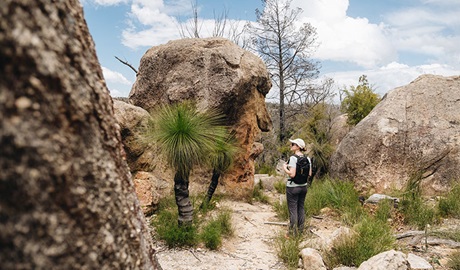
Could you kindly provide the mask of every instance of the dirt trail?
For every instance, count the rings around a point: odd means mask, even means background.
[[[223,246],[217,251],[210,251],[204,248],[168,249],[162,245],[157,246],[157,257],[161,266],[165,270],[190,270],[233,269],[244,270],[287,269],[276,255],[273,238],[282,231],[286,230],[286,226],[272,225],[264,223],[266,222],[277,222],[272,206],[256,202],[252,204],[234,201],[224,201],[220,203],[220,207],[224,207],[232,210],[232,221],[234,228],[234,236],[228,240],[224,240]]]
[[[257,202],[251,204],[239,201],[222,200],[219,207],[232,210],[232,222],[234,229],[234,235],[229,239],[225,239],[221,248],[216,251],[211,251],[206,248],[183,248],[169,249],[158,241],[156,248],[158,261],[164,270],[212,270],[216,269],[233,270],[284,270],[288,268],[277,258],[274,242],[274,238],[288,229],[284,226],[267,224],[267,222],[279,222],[271,205]],[[424,246],[422,242],[408,244],[403,241],[397,241],[403,250],[417,255],[434,264],[436,269],[442,270],[446,269],[447,255],[456,249],[442,245],[434,245],[429,247],[428,252],[424,251]],[[330,241],[338,229],[344,227],[333,212],[322,211],[321,217],[309,219],[309,227],[313,237],[317,241],[326,243]],[[460,227],[460,220],[444,220],[442,228],[457,232]],[[274,201],[280,194],[266,193]],[[409,227],[398,232],[411,231]]]

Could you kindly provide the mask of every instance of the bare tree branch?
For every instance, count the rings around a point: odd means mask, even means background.
[[[217,15],[214,10],[214,26],[211,32],[207,33],[202,33],[202,27],[203,21],[199,17],[199,11],[198,6],[196,0],[194,4],[193,1],[191,5],[192,11],[193,16],[185,22],[178,24],[179,32],[181,38],[199,38],[207,36],[220,37],[226,38],[241,46],[243,48],[247,48],[249,43],[249,39],[246,34],[247,23],[237,20],[230,20],[228,17],[229,11],[225,7],[221,14]]]
[[[123,64],[131,68],[136,74],[137,76],[138,72],[131,64],[130,64],[126,61],[121,60],[121,59],[116,56],[114,57]]]

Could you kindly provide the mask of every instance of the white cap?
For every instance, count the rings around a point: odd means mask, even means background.
[[[305,145],[306,147],[304,140],[303,140],[299,138],[293,140],[289,139],[290,142],[295,144],[299,146],[301,149],[305,149]]]

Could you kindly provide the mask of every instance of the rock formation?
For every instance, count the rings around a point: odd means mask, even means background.
[[[268,131],[273,127],[265,106],[265,97],[271,87],[271,82],[264,63],[253,54],[242,49],[230,41],[220,38],[210,38],[206,39],[187,39],[172,41],[164,45],[153,47],[142,57],[136,81],[128,97],[131,103],[151,112],[156,106],[163,104],[169,104],[186,100],[194,100],[200,110],[217,109],[224,113],[230,126],[243,150],[236,160],[234,170],[223,177],[223,182],[227,192],[234,195],[247,195],[253,186],[254,166],[254,159],[261,150],[259,145],[254,145],[261,130]]]
[[[137,141],[137,132],[145,125],[149,115],[147,111],[141,108],[119,100],[114,99],[114,114],[118,124],[119,124],[127,162],[132,173],[139,171],[148,171],[152,169],[151,160],[154,158],[155,154],[148,150]]]
[[[425,194],[435,194],[447,191],[454,181],[458,181],[460,177],[460,76],[446,77],[431,75],[422,75],[408,85],[391,90],[368,116],[352,129],[341,142],[331,161],[331,175],[341,179],[350,179],[354,181],[359,189],[374,192],[395,189],[399,190],[404,189],[410,177],[422,173],[421,187]]]
[[[0,9],[0,138],[0,260],[2,269],[157,269],[151,238],[136,196],[128,167],[125,161],[119,130],[113,114],[112,100],[106,87],[96,55],[93,41],[88,31],[80,3],[76,0],[56,1],[24,1],[4,0]]]
[[[346,135],[350,131],[350,127],[347,123],[347,114],[342,114],[332,119],[330,134],[331,132],[331,143],[334,147],[338,147],[341,141]]]

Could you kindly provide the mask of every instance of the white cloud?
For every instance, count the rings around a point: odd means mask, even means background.
[[[124,94],[123,91],[121,91],[117,89],[112,88],[111,90],[109,87],[110,96],[115,97],[123,97],[127,96],[126,97],[128,96]]]
[[[102,67],[103,74],[105,79],[108,85],[109,84],[116,83],[126,85],[131,85],[132,83],[122,74],[118,72],[114,71],[111,70],[105,67]]]
[[[341,72],[335,72],[324,74],[324,76],[333,78],[336,86],[336,91],[352,85],[356,86],[358,84],[358,80],[361,75],[366,75],[370,84],[372,85],[376,93],[382,96],[390,90],[402,86],[407,85],[421,75],[426,74],[432,74],[446,76],[460,75],[460,70],[448,65],[438,64],[411,66],[395,62],[393,62],[376,69],[364,70],[356,70]]]
[[[397,60],[396,50],[391,42],[385,34],[387,30],[384,24],[370,24],[367,18],[353,18],[346,15],[349,4],[349,0],[332,0],[328,1],[316,0],[296,0],[292,2],[292,7],[299,7],[303,10],[301,22],[308,22],[317,29],[319,45],[314,57],[320,60],[342,61],[354,63],[366,68],[373,68]]]
[[[173,15],[190,9],[190,2],[188,2],[188,6],[186,6],[186,1],[184,0],[169,1],[167,6],[163,0],[134,0],[131,6],[129,26],[128,28],[122,31],[122,44],[133,49],[141,47],[148,47],[165,43],[170,40],[179,38],[179,24]]]
[[[437,0],[427,1],[425,0],[421,6],[403,9],[398,10],[384,16],[385,23],[390,26],[389,36],[401,52],[405,52],[418,53],[427,56],[430,62],[444,62],[459,67],[460,59],[460,48],[458,45],[460,41],[460,18],[458,15],[460,12],[460,1],[443,1]]]

